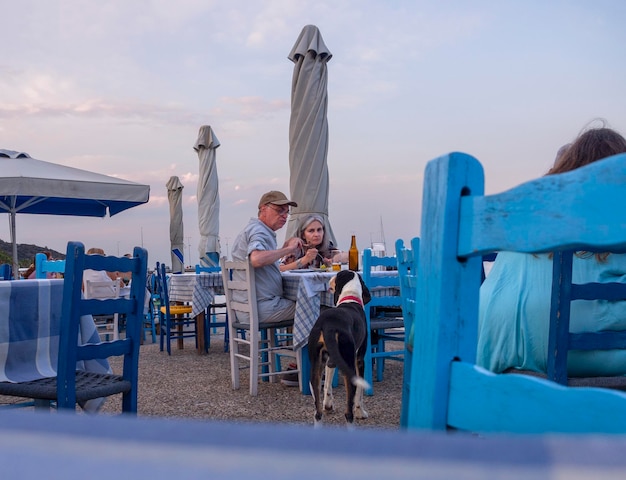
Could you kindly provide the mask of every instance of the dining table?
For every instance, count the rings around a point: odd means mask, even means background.
[[[215,300],[215,296],[224,294],[221,272],[203,272],[199,273],[191,272],[175,274],[168,275],[168,290],[170,302],[178,302],[190,304],[192,308],[191,316],[196,319],[197,344],[197,353],[202,355],[206,353],[205,346],[205,311]],[[180,343],[177,347],[181,348]]]
[[[58,356],[64,279],[32,279],[22,280],[0,281],[0,382],[21,382],[56,376]],[[78,343],[100,343],[100,338],[92,315],[81,316]],[[77,365],[77,369],[101,373],[112,373],[109,363],[106,359],[80,361]],[[97,399],[88,402],[83,406],[83,410],[92,412],[98,410],[105,399]]]

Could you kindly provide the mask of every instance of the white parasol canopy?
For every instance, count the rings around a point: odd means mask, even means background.
[[[112,216],[125,210],[148,202],[150,187],[114,177],[34,159],[26,153],[9,150],[0,149],[0,212],[9,213],[10,231],[13,254],[13,269],[16,276],[19,268],[18,262],[15,221],[18,213],[99,217]]]
[[[198,219],[200,239],[198,248],[201,266],[219,267],[220,248],[219,237],[219,215],[220,205],[218,176],[216,162],[216,150],[220,144],[211,127],[205,125],[200,127],[198,138],[194,146],[199,158],[199,175],[197,192],[198,210]]]
[[[171,268],[172,273],[182,273],[184,270],[184,233],[183,218],[182,201],[183,185],[178,176],[172,176],[166,184],[169,204],[170,216],[170,231],[171,259],[172,263]]]
[[[297,203],[299,207],[294,207],[287,226],[286,237],[294,236],[302,218],[314,213],[319,215],[324,219],[327,238],[336,244],[335,238],[328,217],[329,177],[327,162],[328,142],[328,131],[327,108],[328,101],[327,82],[327,62],[331,59],[332,55],[324,43],[319,29],[313,25],[307,25],[303,29],[288,57],[294,64],[291,94],[291,110],[289,134],[290,198]]]

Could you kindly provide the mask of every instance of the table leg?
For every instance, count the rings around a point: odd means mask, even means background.
[[[310,362],[308,352],[308,346],[304,345],[302,348],[298,349],[299,363],[301,371],[299,376],[300,382],[300,390],[303,395],[311,395],[310,384]]]
[[[207,353],[205,346],[205,313],[201,311],[196,317],[196,324],[197,346],[197,352],[199,355],[203,355]]]

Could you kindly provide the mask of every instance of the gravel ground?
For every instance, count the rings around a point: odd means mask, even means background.
[[[141,347],[139,371],[138,415],[146,417],[194,418],[246,422],[266,422],[296,424],[312,424],[314,407],[312,397],[302,395],[297,387],[290,387],[277,383],[260,382],[257,398],[248,395],[248,374],[242,370],[241,387],[238,391],[231,388],[229,354],[223,352],[221,337],[212,337],[212,345],[208,355],[198,355],[191,340],[182,351],[174,348],[171,356],[159,351],[158,344],[147,343]],[[401,398],[402,370],[401,362],[387,361],[385,371],[384,381],[374,383],[374,396],[365,396],[365,406],[370,418],[356,421],[357,427],[398,429]],[[335,411],[326,415],[325,423],[329,425],[344,425],[345,394],[341,381],[335,392]],[[121,396],[108,398],[102,410],[106,415],[121,412]],[[112,358],[111,365],[116,373],[121,372],[121,361]]]

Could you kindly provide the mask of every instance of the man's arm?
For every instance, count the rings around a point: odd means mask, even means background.
[[[296,255],[297,252],[301,247],[302,240],[294,237],[287,240],[281,249],[264,251],[265,250],[255,250],[249,254],[251,265],[255,268],[262,267],[273,263],[277,261],[285,255]]]

